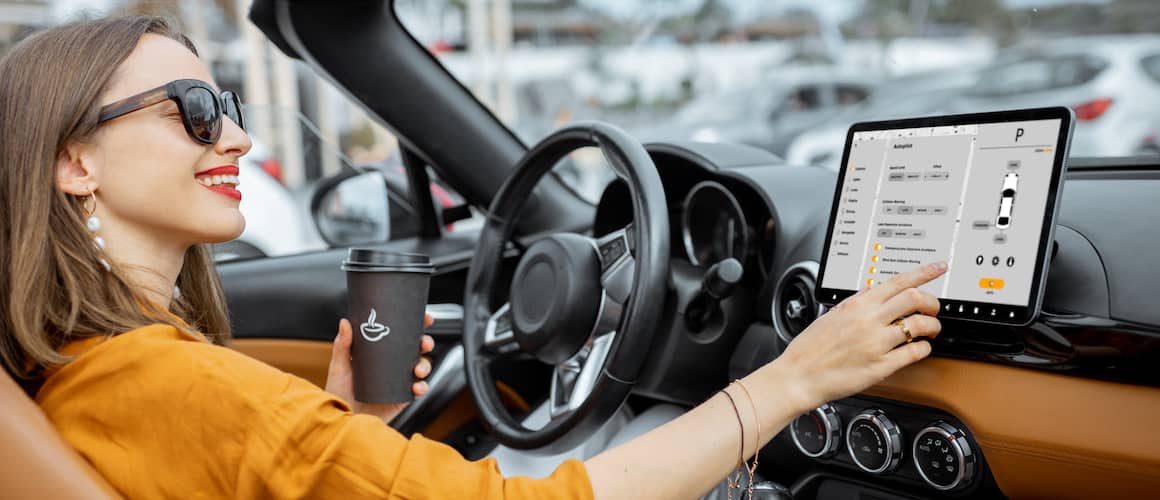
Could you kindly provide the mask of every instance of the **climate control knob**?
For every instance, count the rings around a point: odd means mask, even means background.
[[[799,450],[808,457],[815,458],[825,457],[831,455],[841,446],[841,423],[836,411],[830,404],[824,404],[810,412],[799,416],[791,424],[791,436],[794,443]]]
[[[925,428],[916,435],[913,444],[912,451],[916,467],[923,480],[938,490],[947,491],[963,488],[973,480],[977,458],[963,430],[943,421],[937,421]]]
[[[902,458],[902,437],[900,428],[880,409],[868,409],[861,412],[850,421],[846,430],[846,448],[855,464],[862,469],[873,474],[886,474],[897,468]]]

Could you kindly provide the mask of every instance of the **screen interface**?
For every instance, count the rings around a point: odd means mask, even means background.
[[[829,241],[822,284],[826,289],[856,290],[885,281],[920,264],[944,260],[950,264],[948,273],[922,288],[940,298],[980,303],[1028,306],[1041,238],[1062,120],[1038,120],[854,132]]]

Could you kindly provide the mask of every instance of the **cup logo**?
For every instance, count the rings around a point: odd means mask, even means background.
[[[390,331],[389,327],[376,322],[377,312],[372,307],[367,321],[360,325],[360,331],[362,335],[367,341],[376,342],[389,335]]]

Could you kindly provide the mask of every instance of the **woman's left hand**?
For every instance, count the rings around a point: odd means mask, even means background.
[[[353,373],[351,363],[351,347],[353,332],[350,322],[345,318],[340,320],[338,334],[333,344],[325,390],[347,402],[355,413],[368,414],[381,418],[387,424],[400,413],[409,403],[376,404],[357,402],[354,397],[353,384]],[[422,355],[413,369],[414,376],[420,380],[411,385],[415,397],[420,397],[428,391],[428,384],[424,380],[430,373],[432,368],[430,360]],[[434,338],[425,334],[420,341],[420,354],[430,353],[434,347]],[[424,327],[430,326],[434,320],[428,314],[425,318]]]

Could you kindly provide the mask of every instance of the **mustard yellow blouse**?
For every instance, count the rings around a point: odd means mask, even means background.
[[[192,339],[168,325],[152,325],[109,338],[88,339],[70,344],[64,352],[80,356],[49,375],[36,400],[66,440],[116,488],[128,498],[373,498],[588,499],[593,497],[588,475],[581,461],[567,461],[546,479],[503,478],[493,458],[469,463],[454,449],[418,435],[408,440],[374,416],[352,414],[348,405],[308,382],[229,349]]]

